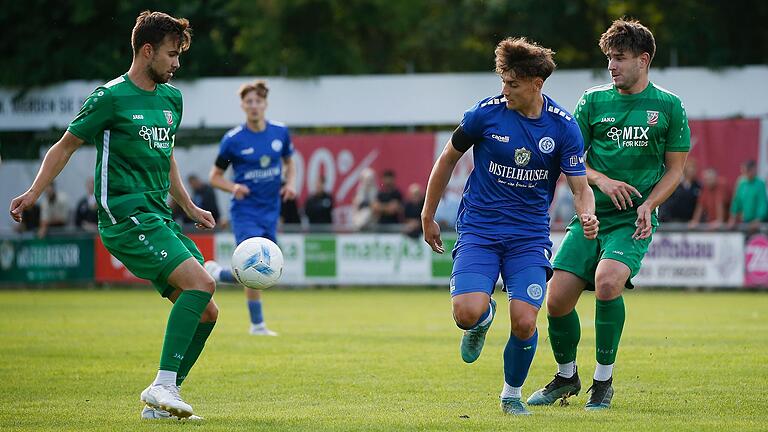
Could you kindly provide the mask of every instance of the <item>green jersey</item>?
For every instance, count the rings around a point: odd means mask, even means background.
[[[635,187],[642,195],[641,199],[632,198],[635,208],[642,203],[665,173],[665,152],[688,152],[690,148],[690,131],[684,107],[679,97],[649,82],[648,86],[641,93],[628,95],[620,94],[612,84],[595,87],[587,90],[578,103],[574,115],[584,138],[587,165],[614,180],[622,181]],[[617,210],[609,197],[593,185],[597,215],[635,219],[637,215],[633,207],[623,211]],[[654,211],[654,225],[657,224]]]
[[[171,212],[166,201],[170,186],[170,160],[177,130],[182,118],[182,93],[170,84],[157,84],[155,91],[146,91],[136,86],[125,74],[95,89],[85,102],[79,113],[68,127],[68,131],[97,148],[94,192],[99,206],[98,217],[100,226],[111,226],[137,213],[153,213],[170,220]]]

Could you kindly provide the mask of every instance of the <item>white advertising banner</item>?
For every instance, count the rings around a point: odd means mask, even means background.
[[[682,233],[662,233],[655,233],[648,252],[643,260],[640,272],[633,280],[636,286],[671,287],[741,287],[744,283],[744,235],[740,233],[704,233],[700,232]],[[555,251],[563,239],[563,233],[553,233],[552,238]]]
[[[435,255],[423,241],[398,234],[357,234],[319,235],[281,234],[278,241],[286,260],[281,285],[345,284],[360,285],[412,285],[424,284],[437,285],[446,284],[451,271],[450,252],[442,256]],[[640,274],[633,279],[636,286],[669,287],[743,287],[745,275],[745,256],[744,235],[740,233],[693,233],[657,233],[643,262]],[[234,247],[234,238],[229,232],[215,235],[215,259],[227,267]],[[552,233],[555,254],[563,238],[563,233]],[[449,248],[453,243],[453,235],[446,235],[444,240]]]
[[[432,279],[432,263],[431,250],[423,241],[398,234],[352,234],[336,236],[337,278],[340,283],[367,284],[410,284],[429,283]]]
[[[639,286],[709,287],[741,287],[744,283],[744,235],[740,233],[659,233],[655,235],[638,275],[633,282]]]

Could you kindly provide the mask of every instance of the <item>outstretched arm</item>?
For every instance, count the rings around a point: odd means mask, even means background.
[[[425,200],[421,215],[422,225],[425,242],[429,244],[433,251],[441,254],[445,252],[440,235],[440,229],[434,218],[437,207],[457,163],[464,153],[455,149],[450,139],[434,165],[429,178],[426,190]]]
[[[42,193],[52,182],[58,175],[68,162],[71,156],[82,144],[84,141],[67,130],[58,142],[51,147],[46,154],[35,179],[29,189],[23,194],[13,199],[10,206],[10,213],[15,222],[21,222],[22,214],[25,209],[32,207]]]

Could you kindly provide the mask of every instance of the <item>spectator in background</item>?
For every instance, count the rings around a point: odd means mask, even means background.
[[[195,205],[204,210],[210,211],[214,219],[218,221],[220,215],[214,190],[210,185],[204,182],[195,174],[188,175],[188,183],[190,186],[192,194],[191,195],[192,200]],[[184,222],[189,224],[194,223],[185,213],[184,218]]]
[[[98,226],[98,220],[97,203],[94,194],[94,178],[89,176],[85,183],[87,194],[81,198],[77,205],[75,213],[75,226],[80,229],[85,231],[94,233],[97,232]]]
[[[328,225],[332,224],[332,211],[334,206],[333,197],[330,193],[325,190],[325,176],[319,176],[312,192],[308,197],[305,203],[305,214],[310,224],[323,224]]]
[[[386,170],[382,175],[382,188],[378,193],[375,201],[373,205],[373,211],[378,217],[378,223],[383,225],[392,224],[397,224],[401,222],[403,210],[403,201],[401,192],[397,188],[395,182],[395,173],[391,170]]]
[[[766,196],[766,186],[764,181],[757,177],[757,167],[754,160],[749,160],[742,165],[742,175],[737,181],[730,210],[730,218],[728,224],[728,228],[734,228],[738,222],[750,224],[750,230],[756,229],[760,222],[764,221],[768,210],[768,199]]]
[[[420,237],[422,232],[421,217],[421,213],[424,203],[424,196],[421,185],[414,183],[408,187],[408,198],[404,205],[404,223],[403,232],[410,237],[415,238]]]
[[[25,209],[22,214],[22,218],[18,225],[15,228],[16,231],[20,233],[27,232],[35,232],[39,229],[40,225],[40,207],[37,202],[31,206]]]
[[[52,227],[62,227],[66,226],[69,219],[70,212],[70,208],[65,194],[56,191],[55,184],[52,182],[46,189],[46,197],[41,201],[40,212],[40,224],[37,234],[38,238],[44,238],[48,233],[48,229]]]
[[[701,223],[706,223],[709,229],[717,229],[725,222],[727,203],[727,192],[725,186],[720,180],[717,171],[713,168],[709,168],[704,171],[703,176],[703,185],[700,192],[692,219],[688,227],[695,228]]]
[[[366,168],[360,173],[360,177],[358,185],[352,205],[352,221],[353,227],[357,230],[362,230],[370,227],[374,221],[374,215],[372,210],[372,206],[376,200],[378,192],[375,179],[375,172],[370,168]]]
[[[280,220],[282,224],[298,225],[301,224],[301,220],[297,198],[294,194],[293,196],[285,197],[282,202],[280,210]],[[285,181],[282,182],[283,188],[285,185]]]
[[[442,230],[450,229],[454,231],[458,214],[458,210],[461,200],[461,195],[450,191],[446,189],[438,205],[434,218]]]
[[[682,178],[678,186],[672,194],[659,208],[659,217],[662,222],[690,222],[693,217],[699,195],[701,190],[701,186],[697,179],[697,167],[694,160],[688,160],[685,166]]]

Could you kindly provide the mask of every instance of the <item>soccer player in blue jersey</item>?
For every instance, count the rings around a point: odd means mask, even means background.
[[[241,106],[246,115],[246,122],[227,132],[221,141],[219,153],[209,177],[211,185],[232,194],[231,209],[231,223],[237,245],[251,237],[264,237],[276,242],[276,233],[282,200],[295,198],[295,168],[292,155],[294,151],[288,129],[285,125],[266,119],[268,88],[264,81],[244,84],[239,91]],[[251,323],[250,334],[276,336],[265,324],[262,310],[261,291],[245,288]],[[235,283],[231,270],[225,269],[214,261],[208,261],[205,267],[217,281]],[[231,163],[234,173],[233,182],[224,177],[224,173]],[[283,173],[285,182],[282,186]]]
[[[502,95],[484,99],[468,110],[433,167],[428,183],[422,219],[425,240],[436,253],[444,253],[439,227],[434,218],[436,208],[456,164],[466,151],[473,147],[474,168],[465,186],[457,221],[458,238],[453,253],[454,264],[450,282],[453,317],[458,327],[465,330],[460,347],[462,359],[468,363],[474,362],[479,356],[496,311],[496,303],[491,297],[499,274],[503,279],[511,322],[510,336],[504,351],[504,386],[500,397],[502,412],[519,415],[531,414],[521,401],[521,390],[537,346],[536,318],[546,293],[546,283],[552,273],[550,261],[551,249],[548,211],[559,174],[563,172],[574,195],[574,204],[586,238],[595,239],[599,224],[594,214],[594,196],[587,183],[583,161],[583,142],[579,128],[570,114],[542,92],[543,83],[555,69],[551,50],[522,38],[506,38],[495,49],[496,72],[502,80]]]

